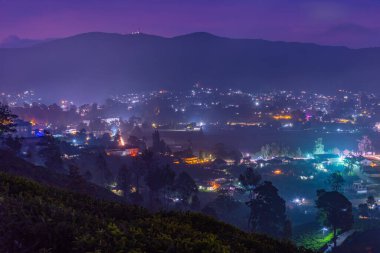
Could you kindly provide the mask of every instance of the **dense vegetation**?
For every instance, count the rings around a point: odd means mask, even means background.
[[[308,252],[297,248],[290,243],[277,241],[266,236],[246,233],[226,224],[218,222],[211,218],[200,214],[192,213],[164,213],[150,214],[147,210],[137,207],[129,206],[119,203],[92,199],[88,196],[70,192],[60,189],[45,186],[38,183],[4,173],[0,173],[0,252],[282,252]]]

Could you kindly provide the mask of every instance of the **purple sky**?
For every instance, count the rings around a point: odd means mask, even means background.
[[[145,33],[167,36],[172,36],[199,31],[204,31],[224,36],[240,38],[259,38],[273,40],[312,42],[333,45],[344,45],[352,47],[380,46],[380,0],[208,0],[111,0],[0,0],[0,41],[5,39],[11,35],[16,35],[22,38],[38,39],[62,37],[90,31],[129,33],[139,29]]]

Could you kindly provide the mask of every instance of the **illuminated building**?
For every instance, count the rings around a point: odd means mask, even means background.
[[[139,153],[139,148],[135,147],[125,147],[127,148],[110,149],[106,149],[105,151],[108,156],[129,156],[134,157],[138,155]]]

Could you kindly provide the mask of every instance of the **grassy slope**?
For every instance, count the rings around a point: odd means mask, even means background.
[[[36,166],[14,155],[12,152],[4,150],[0,150],[0,172],[5,172],[14,175],[29,178],[45,185],[52,186],[64,189],[69,189],[75,191],[79,191],[86,194],[99,199],[109,200],[116,201],[123,201],[123,199],[110,192],[110,191],[104,188],[88,182],[83,182],[80,189],[73,189],[70,185],[70,180],[68,176],[63,174],[57,173],[47,168],[39,166]]]
[[[86,196],[51,187],[44,186],[38,183],[4,173],[0,173],[0,252],[6,252],[12,250],[16,252],[38,252],[42,250],[49,250],[53,252],[263,252],[267,253],[308,252],[297,248],[290,243],[278,241],[264,236],[245,233],[229,225],[214,220],[201,214],[187,213],[171,213],[151,214],[144,209],[125,205],[120,203],[97,200]]]

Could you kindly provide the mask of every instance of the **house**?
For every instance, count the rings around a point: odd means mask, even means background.
[[[23,120],[19,120],[19,119],[15,121],[16,127],[15,125],[16,132],[13,133],[13,136],[16,136],[26,138],[32,137],[32,124],[29,122]]]

